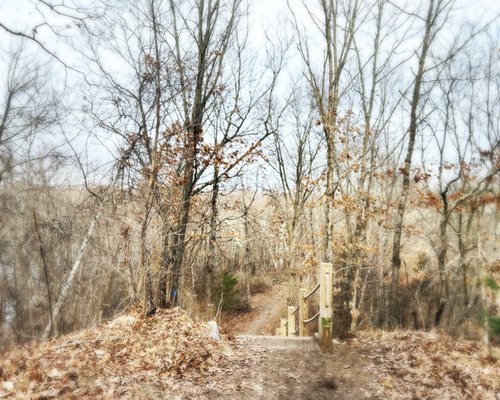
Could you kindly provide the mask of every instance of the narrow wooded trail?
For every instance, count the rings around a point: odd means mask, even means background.
[[[499,362],[493,357],[483,355],[479,343],[431,332],[389,332],[370,330],[355,333],[343,342],[334,342],[332,352],[322,353],[316,341],[309,337],[290,337],[241,334],[245,332],[258,333],[274,329],[277,322],[265,322],[282,316],[285,289],[278,286],[255,298],[253,312],[241,314],[240,334],[229,334],[217,341],[207,337],[207,325],[191,318],[180,309],[162,310],[147,318],[138,310],[85,330],[39,343],[33,342],[12,348],[0,355],[0,398],[17,399],[81,399],[222,400],[279,399],[332,400],[402,400],[425,399],[498,400],[500,376]]]
[[[224,331],[237,335],[265,335],[270,336],[275,333],[275,329],[279,326],[280,318],[284,316],[286,312],[286,304],[287,288],[285,284],[276,284],[267,291],[253,295],[251,299],[251,312],[233,315],[222,321]]]
[[[268,336],[248,336],[242,335],[235,338],[238,345],[252,352],[251,366],[239,369],[231,375],[230,384],[238,390],[224,397],[219,394],[206,397],[212,399],[241,399],[245,400],[256,399],[269,399],[286,400],[293,399],[316,400],[349,400],[376,399],[369,389],[374,377],[368,366],[370,362],[364,355],[360,354],[358,349],[354,349],[344,344],[334,345],[334,352],[327,354],[321,352],[316,341],[311,338]]]
[[[309,337],[290,337],[272,336],[286,312],[287,284],[279,284],[264,293],[252,297],[252,311],[231,319],[227,323],[232,333],[236,335],[235,345],[252,351],[252,360],[247,360],[252,365],[239,369],[231,375],[230,386],[237,388],[236,392],[226,396],[214,395],[209,399],[307,399],[311,400],[334,399],[354,400],[376,398],[370,395],[369,386],[373,379],[373,374],[366,367],[368,363],[364,355],[344,344],[336,344],[331,354],[322,353],[316,341]]]
[[[253,304],[255,317],[242,330],[241,335],[269,335],[273,333],[273,328],[276,328],[285,308],[286,303],[286,285],[275,285],[268,295],[261,299],[256,299]]]
[[[229,390],[223,393],[209,390],[204,398],[211,400],[255,399],[354,400],[368,399],[375,400],[450,399],[473,400],[496,400],[500,392],[498,360],[482,356],[481,349],[477,343],[450,337],[432,332],[388,332],[368,330],[354,334],[343,342],[334,341],[332,351],[328,353],[322,353],[316,341],[311,338],[273,336],[280,319],[286,315],[286,285],[278,285],[252,299],[253,311],[240,315],[232,333],[236,335],[232,340],[234,354],[240,354],[241,361],[234,365],[223,386]]]

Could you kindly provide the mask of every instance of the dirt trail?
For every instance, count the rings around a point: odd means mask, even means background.
[[[291,399],[318,400],[350,400],[373,399],[378,398],[371,394],[370,385],[375,379],[372,373],[367,369],[367,358],[357,350],[343,344],[335,345],[334,351],[330,354],[322,353],[317,344],[312,338],[286,338],[275,336],[242,336],[236,338],[238,345],[253,351],[254,367],[241,368],[230,376],[230,385],[236,388],[236,393],[224,396],[219,394],[212,396],[208,393],[207,399],[239,399],[243,400],[260,399],[286,400]]]
[[[246,335],[266,335],[274,333],[272,329],[278,327],[277,323],[282,316],[282,311],[285,307],[286,285],[275,285],[270,294],[263,299],[255,299],[252,304],[256,317],[242,330],[241,334]]]
[[[321,353],[316,341],[309,337],[305,338],[272,336],[279,325],[280,318],[286,315],[286,284],[280,284],[265,292],[252,297],[252,312],[235,315],[226,321],[226,330],[238,335],[235,339],[235,346],[252,351],[252,359],[246,361],[251,364],[232,372],[229,384],[234,390],[233,394],[224,396],[219,393],[207,393],[207,399],[240,399],[244,400],[257,399],[303,399],[307,400],[340,399],[348,400],[375,399],[370,393],[369,387],[374,379],[373,375],[367,368],[368,360],[362,353],[344,344],[336,344],[332,354]]]
[[[276,329],[279,325],[280,318],[286,315],[286,284],[276,284],[268,291],[254,295],[251,300],[252,311],[231,316],[228,320],[223,323],[225,331],[238,335],[273,335]]]
[[[142,312],[123,316],[99,326],[57,339],[15,347],[0,357],[0,398],[26,399],[31,398],[91,399],[238,400],[264,399],[275,400],[354,400],[421,399],[498,400],[500,376],[499,362],[493,357],[484,357],[479,343],[431,332],[387,332],[368,330],[350,335],[343,343],[334,341],[332,353],[322,353],[313,338],[245,335],[241,332],[258,333],[274,332],[280,317],[284,314],[286,285],[277,286],[252,298],[253,312],[233,316],[234,320],[242,320],[237,327],[239,335],[228,335],[220,342],[206,339],[206,326],[196,323],[179,310],[160,310],[151,318],[143,318]]]

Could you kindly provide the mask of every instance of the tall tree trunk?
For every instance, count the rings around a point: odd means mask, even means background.
[[[96,225],[102,214],[104,206],[103,202],[98,211],[94,216],[90,223],[84,236],[83,237],[74,262],[66,279],[62,286],[61,291],[53,309],[53,316],[47,325],[42,336],[44,340],[48,338],[54,328],[52,324],[58,324],[59,322],[60,313],[74,282],[76,275],[80,268],[85,251]]]
[[[213,277],[216,263],[215,263],[218,222],[218,203],[217,205],[219,190],[219,167],[217,161],[214,166],[214,182],[212,186],[212,191],[210,203],[211,207],[210,225],[210,229],[208,241],[208,259],[205,267],[206,277],[205,281],[206,289],[206,296],[207,302],[211,302],[212,298]]]
[[[148,196],[145,205],[145,215],[141,225],[140,240],[140,261],[139,270],[143,272],[144,295],[143,305],[145,314],[150,315],[155,310],[155,303],[153,293],[153,288],[151,267],[147,249],[147,230],[149,224],[152,205],[152,198],[153,196],[152,191],[155,184],[153,180],[156,178],[151,177],[148,187]]]
[[[467,257],[466,240],[469,235],[471,230],[473,217],[473,213],[468,215],[466,225],[464,230],[463,212],[460,212],[458,222],[458,244],[460,259],[460,268],[462,276],[463,305],[467,309],[470,304],[470,300],[468,282],[468,263],[466,257]]]
[[[51,330],[52,330],[54,326],[54,322],[52,306],[52,298],[51,294],[49,277],[48,272],[48,267],[46,257],[45,250],[41,234],[39,229],[39,225],[36,213],[37,212],[33,211],[33,215],[35,227],[35,229],[39,243],[39,250],[42,261],[44,272],[44,276],[47,294]],[[53,333],[49,330],[49,336]]]
[[[425,72],[425,64],[427,55],[431,42],[431,30],[435,22],[434,0],[429,0],[429,4],[426,21],[426,27],[419,59],[418,70],[415,79],[411,103],[410,120],[410,124],[408,130],[408,146],[403,166],[400,170],[403,176],[402,189],[397,211],[393,241],[391,269],[391,286],[389,295],[390,299],[389,303],[390,307],[390,323],[394,325],[400,325],[400,313],[398,287],[399,289],[399,279],[401,264],[401,246],[403,222],[407,201],[409,196],[410,182],[410,175],[417,130],[419,122],[417,114],[419,105],[421,100],[421,92],[423,79]]]
[[[325,262],[333,262],[333,252],[334,254],[333,244],[334,228],[332,212],[335,195],[334,179],[335,161],[336,157],[335,150],[335,139],[333,130],[336,118],[334,117],[330,127],[325,128],[325,135],[327,146],[327,165],[326,188],[325,217],[325,228],[326,228],[324,240],[324,256]]]
[[[440,285],[438,304],[438,308],[435,315],[435,326],[437,327],[441,323],[445,308],[449,298],[449,287],[446,269],[446,262],[448,246],[448,242],[447,229],[449,217],[449,210],[447,194],[447,189],[440,194],[443,202],[443,207],[439,229],[440,234],[439,237],[438,266]]]
[[[173,243],[171,264],[172,278],[172,282],[169,305],[173,307],[178,304],[180,292],[182,273],[182,266],[186,242],[185,238],[190,215],[194,173],[195,175],[195,167],[198,143],[202,134],[201,122],[195,122],[192,127],[188,127],[188,142],[184,162],[184,168],[182,192],[182,201],[177,226],[173,236]],[[201,108],[201,95],[202,87],[200,87],[198,101]],[[199,114],[195,121],[201,121],[201,117]]]
[[[250,206],[245,204],[244,215],[243,214],[244,222],[245,245],[244,254],[243,264],[244,278],[245,300],[245,307],[250,307],[250,277],[252,269],[250,258],[250,245],[249,247],[250,239],[250,231],[249,210]]]
[[[161,212],[163,221],[162,222],[162,252],[161,259],[160,274],[158,284],[158,306],[161,308],[168,308],[168,303],[169,297],[167,294],[167,287],[169,280],[169,269],[171,253],[170,239],[172,235],[171,228],[168,218],[169,218],[167,210],[163,207],[161,207],[162,211]]]
[[[158,197],[158,172],[160,167],[159,152],[159,144],[161,124],[161,116],[162,96],[160,66],[161,56],[159,44],[159,29],[157,21],[157,11],[155,7],[155,0],[151,0],[150,4],[150,13],[152,26],[155,61],[155,96],[154,100],[155,114],[154,134],[152,147],[149,147],[149,138],[146,142],[150,156],[148,168],[149,168],[148,182],[145,206],[145,215],[141,229],[141,247],[140,270],[144,271],[144,307],[146,315],[152,314],[156,308],[154,296],[153,281],[151,265],[146,246],[147,231],[150,220],[154,202]],[[144,137],[148,138],[146,129],[147,123],[143,120]]]

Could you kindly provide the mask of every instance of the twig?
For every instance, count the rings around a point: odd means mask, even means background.
[[[219,317],[219,326],[220,324],[220,316],[222,308],[223,297],[224,293],[222,291],[221,296],[221,298],[218,306],[217,309],[216,315],[215,315],[214,319],[216,322]]]

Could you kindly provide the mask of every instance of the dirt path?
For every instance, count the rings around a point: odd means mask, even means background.
[[[322,353],[312,338],[284,337],[278,336],[228,335],[218,343],[206,337],[206,326],[193,321],[181,310],[159,310],[155,316],[146,319],[139,311],[73,334],[39,343],[35,342],[13,348],[0,356],[0,398],[21,399],[36,398],[91,399],[236,400],[264,399],[275,400],[301,399],[306,400],[407,400],[424,399],[499,400],[500,376],[499,360],[484,354],[480,343],[430,332],[364,330],[353,334],[342,343],[334,342],[332,353]],[[241,314],[247,321],[238,326],[244,331],[261,333],[276,328],[275,319],[283,315],[285,288],[278,286],[255,298],[253,313]]]
[[[252,297],[252,312],[234,315],[225,322],[226,330],[238,336],[234,340],[234,346],[252,352],[252,358],[245,360],[248,364],[232,371],[230,381],[226,384],[231,387],[232,392],[229,396],[219,393],[206,393],[207,399],[240,399],[244,400],[251,399],[302,399],[306,400],[341,399],[350,400],[375,399],[368,388],[375,378],[368,368],[370,361],[365,355],[345,344],[337,344],[331,354],[322,353],[313,338],[286,338],[273,335],[281,317],[286,314],[286,284],[279,284],[268,291]]]
[[[257,294],[251,298],[251,302],[252,310],[247,313],[232,315],[228,320],[223,323],[224,330],[236,335],[273,335],[276,329],[279,325],[280,318],[286,315],[286,284],[277,284],[269,290],[265,292]]]
[[[236,388],[236,392],[229,395],[207,394],[207,399],[239,399],[243,400],[258,399],[293,399],[316,400],[336,399],[350,400],[375,399],[368,387],[374,379],[373,375],[367,368],[368,362],[364,355],[344,344],[336,345],[334,351],[330,354],[322,353],[313,338],[291,338],[256,336],[240,336],[236,338],[237,345],[253,351],[254,357],[254,366],[240,369],[230,376],[230,385]]]
[[[273,287],[272,292],[263,299],[255,299],[253,306],[256,317],[242,330],[241,335],[268,335],[274,333],[273,331],[278,325],[278,320],[282,317],[282,313],[285,307],[286,285],[277,285]]]

